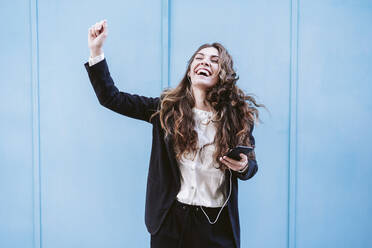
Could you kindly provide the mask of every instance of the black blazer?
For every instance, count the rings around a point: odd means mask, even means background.
[[[145,222],[149,233],[154,234],[158,231],[166,215],[177,195],[180,189],[180,171],[176,160],[171,137],[165,139],[163,130],[160,123],[159,115],[156,115],[150,122],[150,117],[157,109],[160,101],[159,97],[147,97],[120,92],[114,84],[113,80],[110,75],[106,59],[90,67],[88,63],[84,64],[87,71],[91,83],[101,105],[123,115],[133,118],[149,122],[153,125],[152,134],[153,135],[152,146],[147,182],[145,216]],[[231,195],[227,205],[234,237],[237,247],[240,247],[240,229],[238,207],[238,178],[241,180],[247,180],[254,176],[258,169],[256,160],[249,159],[249,169],[244,174],[232,171],[231,183],[232,183]],[[253,126],[250,131],[251,139],[254,146],[254,137],[252,136]],[[227,192],[230,192],[230,184],[226,182]],[[226,178],[230,177],[229,170],[226,170]]]

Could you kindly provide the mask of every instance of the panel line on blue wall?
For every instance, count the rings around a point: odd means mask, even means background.
[[[288,248],[296,248],[296,201],[297,157],[297,111],[298,97],[297,93],[298,87],[298,42],[299,22],[299,0],[291,0],[290,7],[290,54],[290,72],[289,117],[289,145],[288,154],[289,158],[288,179],[288,244]]]
[[[39,51],[38,28],[38,0],[29,0],[30,20],[30,45],[31,59],[30,63],[31,67],[30,69],[31,79],[31,101],[32,139],[32,156],[33,178],[33,244],[34,248],[41,248],[41,199],[40,176],[40,113],[39,90]]]
[[[170,62],[170,0],[162,0],[161,5],[161,12],[162,10],[161,17],[161,40],[161,55],[162,59],[161,66],[161,90],[170,86],[169,78]]]

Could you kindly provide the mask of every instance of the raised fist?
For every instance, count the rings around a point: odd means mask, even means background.
[[[90,50],[92,58],[102,53],[102,47],[105,40],[108,34],[107,24],[107,20],[101,20],[103,21],[98,22],[90,27],[88,33],[88,46]]]

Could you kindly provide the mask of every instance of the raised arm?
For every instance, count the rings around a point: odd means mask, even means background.
[[[88,73],[89,78],[98,99],[101,105],[120,114],[133,118],[142,120],[150,122],[150,118],[153,113],[156,112],[159,101],[158,97],[154,98],[150,97],[140,96],[135,94],[131,94],[119,91],[117,87],[115,86],[112,78],[110,75],[106,59],[105,59],[90,67],[88,63],[85,63],[85,67]]]
[[[103,57],[103,52],[102,47],[108,33],[107,26],[107,20],[100,21],[102,22],[97,23],[89,28],[88,33],[88,44],[90,51],[90,63],[85,63],[84,65],[88,73],[89,78],[100,104],[118,113],[134,118],[150,122],[150,117],[157,109],[159,102],[159,97],[154,98],[141,96],[127,93],[119,91],[114,82],[110,74],[106,60]],[[94,61],[97,57],[98,61]]]

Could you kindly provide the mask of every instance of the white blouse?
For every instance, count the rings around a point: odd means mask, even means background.
[[[188,154],[184,156],[178,161],[181,173],[181,187],[177,197],[178,201],[191,205],[199,205],[207,207],[222,207],[226,199],[225,176],[224,172],[214,166],[218,166],[217,162],[213,159],[213,155],[215,148],[213,142],[216,132],[215,124],[211,120],[214,113],[194,108],[193,107],[193,112],[195,123],[195,130],[198,135],[198,151],[194,154]],[[211,144],[204,147],[201,152],[200,148],[206,144]]]

